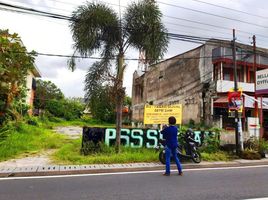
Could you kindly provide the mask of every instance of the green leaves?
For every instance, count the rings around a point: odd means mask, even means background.
[[[55,84],[50,81],[36,80],[36,90],[34,102],[34,107],[40,109],[45,109],[46,105],[48,101],[53,99],[57,100],[61,100],[64,99],[64,96],[62,92]]]
[[[77,51],[82,55],[90,55],[95,52],[99,51],[104,55],[106,50],[113,51],[115,46],[118,44],[120,38],[119,37],[120,30],[119,27],[119,21],[117,16],[115,12],[103,4],[88,3],[86,5],[80,6],[74,11],[72,16],[73,20],[70,25],[73,35],[73,39],[75,43],[74,46]]]
[[[26,48],[22,44],[20,37],[16,34],[11,34],[6,30],[0,30],[0,84],[1,82],[0,89],[0,95],[1,101],[3,105],[0,108],[0,113],[5,113],[9,110],[12,110],[13,101],[17,100],[18,101],[22,100],[24,96],[26,85],[26,77],[29,71],[33,69],[34,58],[34,54],[28,54]]]
[[[109,86],[99,86],[95,88],[95,90],[91,93],[91,97],[88,104],[90,108],[92,115],[95,118],[93,119],[99,120],[105,122],[114,123],[115,121],[115,104],[110,95],[111,89]]]
[[[145,52],[146,62],[150,64],[155,62],[159,58],[163,56],[167,49],[168,44],[168,40],[166,32],[167,32],[164,26],[161,21],[162,14],[158,7],[155,3],[151,3],[147,1],[142,1],[137,3],[133,3],[128,7],[126,12],[124,16],[124,28],[130,44],[134,47]]]

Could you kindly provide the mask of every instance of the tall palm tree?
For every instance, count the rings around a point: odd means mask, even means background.
[[[122,123],[122,107],[125,91],[122,84],[124,72],[126,66],[124,63],[124,56],[127,49],[131,46],[145,53],[145,61],[149,64],[153,63],[163,56],[167,49],[168,44],[168,40],[165,28],[161,21],[162,14],[157,5],[152,0],[144,0],[137,3],[133,2],[126,9],[122,17],[117,15],[113,10],[102,3],[86,3],[86,5],[79,6],[72,14],[73,19],[70,24],[71,29],[74,42],[74,54],[77,52],[84,56],[88,56],[94,53],[100,53],[102,59],[96,62],[90,67],[87,75],[86,76],[86,84],[85,88],[86,92],[86,98],[90,98],[93,90],[98,84],[102,84],[106,80],[104,77],[109,74],[115,60],[116,71],[116,75],[113,80],[116,93],[115,92],[116,102],[116,146],[119,153],[120,149],[120,134]],[[74,57],[69,61],[69,65],[73,70],[75,66]]]

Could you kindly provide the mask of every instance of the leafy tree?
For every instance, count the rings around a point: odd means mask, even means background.
[[[123,105],[126,106],[130,107],[132,103],[132,101],[131,97],[127,96],[125,96],[124,99]]]
[[[18,117],[18,113],[13,105],[17,105],[21,103],[14,103],[15,100],[22,102],[24,100],[26,92],[26,78],[29,70],[33,69],[34,57],[34,52],[30,53],[31,54],[27,53],[27,49],[24,47],[20,38],[16,33],[12,34],[7,30],[0,30],[0,125],[6,117],[9,111],[14,119]]]
[[[40,109],[45,109],[46,105],[46,102],[53,99],[57,100],[61,100],[64,99],[64,96],[62,92],[55,84],[50,81],[44,81],[40,79],[36,81],[36,90],[34,102],[34,107]]]
[[[88,106],[89,106],[93,117],[98,120],[110,123],[114,123],[115,121],[115,104],[111,97],[110,93],[111,91],[111,87],[107,86],[100,86],[96,88],[92,94],[92,96],[89,101]]]
[[[65,110],[69,112],[69,114],[72,114],[70,115],[69,116],[70,121],[72,119],[77,119],[81,117],[83,113],[83,112],[85,109],[85,104],[81,103],[81,101],[79,100],[73,99],[69,98],[71,99],[65,99]],[[68,118],[66,117],[65,117],[66,119]]]
[[[67,120],[71,120],[78,119],[80,118],[84,110],[85,106],[80,102],[75,100],[69,99],[62,99],[58,100],[56,99],[52,99],[47,101],[45,110],[49,112],[51,114],[56,117],[63,118]]]
[[[124,60],[125,53],[129,46],[131,46],[145,52],[145,61],[150,64],[154,62],[160,57],[162,57],[167,48],[168,41],[167,37],[166,30],[161,22],[161,13],[157,5],[151,0],[142,0],[144,1],[134,2],[129,5],[122,17],[117,15],[112,9],[101,3],[88,2],[84,5],[80,6],[73,12],[71,24],[70,25],[74,42],[74,46],[75,50],[73,58],[69,62],[70,69],[75,70],[75,53],[77,52],[84,56],[89,56],[96,52],[100,53],[102,59],[91,66],[86,77],[86,98],[91,99],[95,89],[100,85],[107,81],[107,77],[111,78],[114,85],[116,108],[116,141],[117,151],[120,152],[120,134],[122,123],[122,111],[123,99],[125,95],[125,91],[122,85],[125,67]],[[111,68],[114,63],[116,67],[115,76],[111,75]]]

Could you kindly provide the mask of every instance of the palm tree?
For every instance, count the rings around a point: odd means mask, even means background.
[[[86,98],[90,99],[92,92],[96,86],[108,80],[104,78],[111,74],[111,68],[115,60],[116,74],[113,80],[115,90],[116,110],[116,143],[117,151],[120,152],[120,134],[122,123],[122,109],[123,99],[125,95],[125,91],[122,84],[124,72],[126,66],[124,63],[124,56],[127,49],[131,46],[145,53],[145,61],[149,64],[153,63],[163,56],[167,49],[168,43],[168,39],[165,28],[161,21],[162,14],[158,7],[153,1],[148,0],[144,0],[137,3],[131,3],[126,9],[122,17],[117,15],[112,9],[101,3],[86,3],[86,5],[79,6],[72,14],[73,19],[70,24],[71,29],[74,42],[74,55],[78,53],[84,56],[88,56],[94,53],[100,53],[102,59],[96,62],[90,67],[85,80],[86,84],[85,88],[86,94]],[[69,66],[74,70],[75,65],[74,57],[69,61]]]

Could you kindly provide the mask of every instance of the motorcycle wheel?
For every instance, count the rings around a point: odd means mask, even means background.
[[[165,165],[166,161],[165,154],[162,150],[159,154],[159,160],[161,163]]]
[[[202,162],[201,161],[201,156],[200,152],[197,151],[193,153],[192,158],[193,162],[198,163]]]

